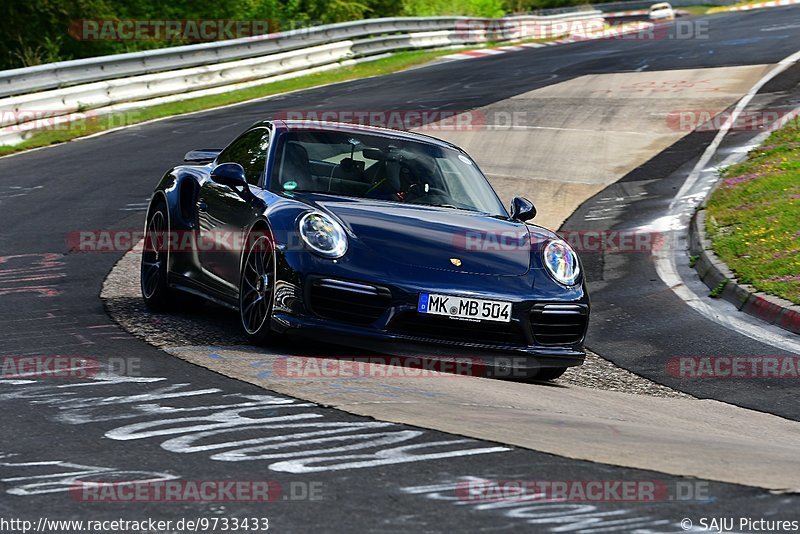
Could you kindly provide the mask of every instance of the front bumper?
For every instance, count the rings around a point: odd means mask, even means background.
[[[313,317],[300,317],[282,314],[274,314],[272,323],[273,329],[291,336],[297,336],[333,344],[349,346],[366,350],[395,355],[427,359],[455,359],[460,358],[473,359],[491,367],[535,370],[541,368],[578,366],[584,362],[585,354],[584,350],[568,347],[548,347],[484,344],[411,336],[365,327],[361,327]]]
[[[452,278],[442,285],[428,279],[421,285],[347,279],[318,275],[293,277],[293,282],[279,282],[272,322],[274,330],[292,335],[389,354],[422,358],[479,358],[489,366],[534,369],[545,367],[568,367],[582,364],[585,356],[583,344],[588,323],[589,303],[585,292],[572,290],[571,299],[556,300],[551,292],[542,300],[530,289],[524,298],[519,298],[519,291],[501,291],[507,281],[481,277],[483,291],[476,291],[473,279],[466,288]],[[417,302],[421,291],[512,301],[512,317],[510,323],[475,323],[440,317],[431,317],[417,313]]]

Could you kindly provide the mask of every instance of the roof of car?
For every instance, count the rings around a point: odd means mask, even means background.
[[[355,124],[323,121],[301,120],[275,120],[273,121],[261,121],[256,125],[263,125],[270,122],[281,125],[286,129],[291,131],[315,130],[344,132],[357,134],[358,133],[366,133],[382,135],[387,135],[402,139],[427,143],[449,148],[461,149],[455,145],[446,141],[427,135],[414,132],[371,126]]]

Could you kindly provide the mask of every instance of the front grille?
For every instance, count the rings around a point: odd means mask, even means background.
[[[361,325],[367,325],[376,321],[389,307],[391,303],[391,294],[388,289],[359,283],[332,279],[315,279],[311,284],[309,295],[310,310],[316,315],[323,318]]]
[[[538,304],[533,307],[530,318],[533,337],[537,345],[570,345],[581,342],[585,335],[588,318],[588,309],[587,305],[567,304]]]
[[[390,331],[401,334],[439,340],[489,344],[502,344],[525,345],[525,337],[518,323],[496,323],[483,321],[479,323],[452,319],[447,317],[427,316],[420,315],[415,311],[407,311],[399,314],[393,319],[389,326]]]

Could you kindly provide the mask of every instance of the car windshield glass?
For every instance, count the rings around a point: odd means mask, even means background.
[[[472,160],[459,151],[428,143],[368,134],[318,130],[285,133],[281,138],[271,181],[271,189],[276,192],[312,192],[408,203],[442,206],[477,211],[493,215],[503,216],[507,214],[492,188]]]

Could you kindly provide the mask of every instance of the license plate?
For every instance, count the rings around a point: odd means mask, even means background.
[[[499,322],[511,322],[511,302],[496,301],[437,294],[421,293],[418,304],[418,312],[424,314],[439,315],[462,319],[494,321]]]

